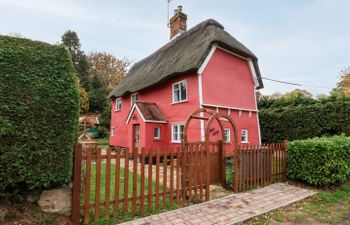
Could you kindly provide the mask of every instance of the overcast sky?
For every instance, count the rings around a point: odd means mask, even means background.
[[[188,28],[192,27],[198,23],[209,18],[213,18],[223,25],[228,32],[244,44],[258,56],[261,73],[264,77],[314,86],[334,87],[339,79],[339,71],[350,64],[350,18],[349,14],[350,0],[291,0],[287,1],[275,0],[172,0],[170,4],[170,17],[177,5],[182,5],[184,11],[188,16]],[[87,52],[95,50],[109,52],[120,58],[126,57],[134,63],[155,51],[169,40],[169,31],[167,27],[167,0],[41,0],[0,0],[0,34],[8,34],[19,33],[26,37],[51,43],[57,43],[64,32],[69,29],[75,30],[80,38],[83,50]],[[265,87],[262,93],[284,92],[292,90],[297,87],[264,81]],[[302,87],[315,94],[328,93],[329,89]]]

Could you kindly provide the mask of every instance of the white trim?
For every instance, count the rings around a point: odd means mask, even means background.
[[[249,136],[248,129],[241,129],[241,137],[240,135],[241,138],[240,139],[241,143],[249,143]],[[246,133],[246,141],[242,141],[242,132],[245,131]]]
[[[228,115],[231,115],[231,110],[232,109],[228,108]]]
[[[135,110],[135,108],[137,109],[141,117],[144,122],[155,123],[167,123],[167,121],[163,121],[151,120],[145,120],[145,119],[137,105],[137,104],[134,103],[131,109],[130,110],[129,114],[126,121],[126,124],[128,124],[130,120],[134,110]]]
[[[258,128],[258,134],[259,144],[261,144],[261,136],[260,125],[258,113],[257,111],[256,113]],[[256,109],[257,107],[257,101],[256,94],[256,90],[254,90],[254,94]]]
[[[252,59],[250,58],[247,59],[247,60],[251,74],[254,84],[255,89],[254,87],[255,90],[259,85],[259,84],[256,73],[253,63]]]
[[[199,98],[199,107],[202,108],[203,108],[202,104],[203,102],[203,98],[202,81],[202,74],[198,73],[198,82]],[[200,131],[201,141],[204,141],[205,139],[204,124],[204,120],[201,120],[200,123]],[[200,112],[200,116],[203,117],[204,115],[204,113],[202,112]]]
[[[172,84],[172,104],[175,104],[184,102],[188,101],[188,92],[187,83],[186,79],[184,80],[182,80]],[[186,97],[185,100],[176,101],[175,103],[174,98],[175,100],[174,95],[174,86],[178,84],[180,84],[183,83],[185,84],[186,93]],[[179,98],[181,97],[181,93],[180,92],[182,91],[179,91]],[[180,88],[179,90],[181,90]]]
[[[224,128],[224,132],[227,131],[228,131],[228,140],[224,140],[225,143],[227,143],[231,142],[231,129],[229,128]]]
[[[209,62],[215,51],[218,46],[215,44],[214,43],[210,51],[206,57],[204,61],[200,67],[199,66],[198,73],[202,75],[204,71],[204,70]]]
[[[238,113],[239,118],[242,114],[242,110],[239,110]]]
[[[249,110],[249,118],[251,118],[252,114],[251,110],[250,112]]]
[[[240,108],[236,107],[225,106],[221,105],[211,104],[203,103],[203,106],[213,107],[218,108],[222,108],[234,110],[245,111],[257,112],[257,110],[253,109]]]
[[[117,98],[115,100],[115,112],[120,111],[121,111],[122,107],[122,101],[121,97]],[[120,101],[120,109],[117,108],[117,104],[118,106],[117,102]]]
[[[150,120],[146,120],[143,122],[150,123],[165,123],[166,125],[167,121],[163,121],[151,120]]]
[[[132,97],[136,95],[138,96],[138,99],[134,101],[137,101],[139,98],[139,94],[140,93],[136,92],[130,95],[130,105],[132,106],[135,102],[132,101]]]
[[[203,108],[203,88],[202,75],[205,69],[213,55],[217,47],[216,43],[215,45],[214,43],[204,61],[198,70],[198,80],[199,98],[199,107],[202,108]],[[206,121],[202,120],[200,122],[200,131],[201,141],[204,141],[205,139],[205,132],[204,130],[205,122]],[[201,111],[200,116],[203,117],[204,115],[203,111],[202,113]]]
[[[160,140],[161,138],[161,128],[159,127],[154,127],[153,132],[154,133],[153,136],[154,140]],[[158,129],[158,136],[155,136],[155,129]]]

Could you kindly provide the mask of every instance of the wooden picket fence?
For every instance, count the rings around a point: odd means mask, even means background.
[[[181,148],[166,148],[147,149],[143,148],[139,151],[136,149],[131,152],[127,149],[109,147],[105,148],[97,147],[83,149],[82,144],[77,144],[75,152],[73,192],[72,221],[75,224],[82,222],[86,224],[93,220],[97,221],[102,217],[107,219],[111,216],[126,215],[142,215],[147,210],[170,207],[174,205],[181,207],[186,205],[190,202],[209,201],[209,189],[207,171],[209,170],[208,163],[210,161],[208,151],[203,148],[203,145],[198,144],[190,145],[185,151]],[[155,158],[155,165],[149,164],[145,163],[147,158],[149,163]]]
[[[86,224],[93,220],[97,221],[103,217],[107,219],[111,216],[127,215],[129,216],[142,215],[148,210],[172,207],[182,207],[192,203],[209,201],[209,185],[215,183],[225,184],[226,178],[225,154],[223,150],[223,145],[221,141],[205,143],[204,142],[188,143],[186,147],[170,148],[147,148],[135,149],[131,152],[128,148],[120,148],[101,144],[84,148],[81,143],[76,145],[74,163],[73,199],[72,204],[72,222],[77,225],[81,222]],[[238,158],[238,165],[232,165],[233,168],[238,168],[238,173],[233,172],[233,182],[231,186],[236,191],[244,191],[263,186],[286,179],[286,143],[265,145],[240,145],[237,152]],[[155,165],[151,166],[154,157]]]
[[[287,141],[282,143],[278,143],[259,145],[242,145],[238,147],[239,166],[238,187],[238,191],[240,192],[268,185],[269,184],[287,180],[286,179],[286,170],[287,166],[286,159],[286,151]]]

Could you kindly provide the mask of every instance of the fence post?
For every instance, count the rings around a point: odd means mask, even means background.
[[[72,212],[71,219],[73,224],[76,225],[80,224],[81,215],[80,214],[80,201],[81,181],[81,171],[82,151],[82,144],[78,142],[75,146],[74,153],[74,165],[73,178],[72,199]]]
[[[283,178],[285,182],[287,179],[286,172],[287,174],[287,159],[286,161],[287,154],[287,150],[288,140],[284,140],[283,145],[283,156],[284,154],[283,159],[283,175],[284,173]]]

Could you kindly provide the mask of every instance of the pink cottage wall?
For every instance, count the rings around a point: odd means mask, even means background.
[[[146,102],[155,102],[166,117],[168,122],[167,124],[153,123],[145,123],[137,114],[138,121],[132,121],[126,124],[126,119],[129,113],[131,107],[130,102],[130,95],[122,97],[122,110],[115,112],[115,98],[112,103],[111,128],[115,128],[115,136],[110,136],[110,144],[132,148],[133,142],[132,125],[136,123],[140,124],[140,147],[158,147],[169,146],[176,147],[180,144],[171,142],[171,124],[184,124],[189,114],[200,107],[198,84],[198,74],[191,74],[177,77],[157,86],[148,88],[139,92],[139,100]],[[248,129],[249,144],[256,144],[260,143],[259,134],[259,126],[258,122],[254,83],[252,79],[250,70],[247,61],[224,51],[220,49],[216,49],[204,70],[201,76],[203,93],[202,91],[204,107],[206,107],[226,114],[231,115],[237,126],[239,144],[241,139],[241,129]],[[187,85],[187,102],[172,104],[172,84],[186,79]],[[200,125],[199,121],[194,121],[189,128],[189,137],[190,141],[200,141]],[[157,126],[161,127],[161,140],[154,140],[153,135],[153,129]],[[221,139],[221,133],[213,132],[210,137],[211,141]],[[232,146],[227,144],[226,148],[228,155]],[[213,107],[205,106],[205,104],[216,105]],[[233,133],[231,130],[231,140],[233,140]],[[245,110],[236,110],[232,108],[239,108]],[[217,125],[213,128],[218,129]]]
[[[217,48],[209,61],[202,74],[203,103],[205,107],[230,115],[236,124],[238,132],[238,140],[241,145],[241,133],[242,129],[248,130],[248,140],[249,144],[260,144],[259,129],[259,123],[258,118],[254,84],[249,66],[247,61],[223,50]],[[221,138],[221,132],[213,136],[210,138],[214,140]],[[231,140],[233,140],[233,133],[231,130]],[[206,105],[214,105],[213,107],[205,106]],[[229,150],[232,147],[228,146]]]
[[[139,115],[137,116],[138,120],[137,122],[130,122],[126,125],[126,120],[131,107],[130,102],[130,95],[122,97],[122,110],[115,112],[115,98],[112,102],[111,123],[111,130],[115,128],[115,134],[113,137],[111,131],[110,142],[111,145],[122,146],[131,148],[133,144],[132,124],[139,123],[140,125],[140,147],[157,147],[170,146],[175,147],[181,145],[178,143],[171,143],[171,124],[184,124],[189,114],[199,107],[198,88],[198,76],[194,74],[192,75],[180,76],[170,80],[165,83],[152,87],[151,87],[139,92],[139,101],[148,102],[155,102],[161,111],[166,117],[168,122],[167,124],[157,123],[144,123]],[[187,101],[179,103],[172,103],[172,84],[186,79],[187,87]],[[161,136],[160,140],[154,140],[153,135],[153,127],[161,127]],[[196,129],[192,129],[191,135],[200,138],[199,123],[193,125],[199,127]]]

